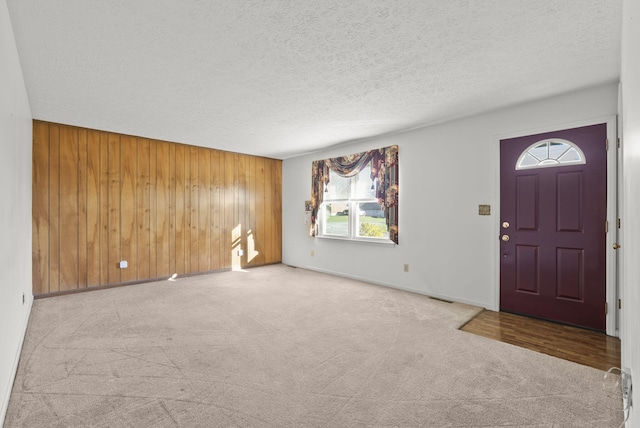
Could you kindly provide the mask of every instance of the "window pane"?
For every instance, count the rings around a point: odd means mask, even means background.
[[[351,181],[350,178],[342,177],[338,175],[334,172],[330,170],[330,181],[327,187],[327,192],[325,192],[324,198],[325,200],[338,199],[348,199],[350,191],[350,185]]]
[[[545,142],[529,150],[529,153],[541,160],[547,159],[548,157],[548,147],[546,142]]]
[[[569,150],[559,159],[560,163],[565,163],[578,162],[582,160],[580,154],[574,149],[576,148],[572,148]]]
[[[553,159],[557,159],[565,152],[570,148],[570,146],[564,143],[556,142],[551,142],[549,148],[549,157]]]
[[[375,187],[373,187],[373,182],[370,177],[371,169],[369,164],[355,177],[356,194],[354,197],[358,199],[369,199],[375,197]]]
[[[377,202],[367,202],[356,204],[359,213],[357,222],[356,235],[358,237],[389,239],[389,234],[384,217],[384,213]]]
[[[324,203],[324,208],[323,233],[327,235],[349,236],[349,206],[347,202],[336,202],[332,203]]]
[[[519,165],[521,167],[533,166],[538,164],[539,160],[535,158],[528,153],[526,153]]]

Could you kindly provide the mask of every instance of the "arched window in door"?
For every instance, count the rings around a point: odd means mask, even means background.
[[[516,163],[516,170],[536,168],[553,167],[578,164],[586,164],[586,159],[584,154],[578,146],[568,140],[558,139],[548,139],[534,143],[521,153]]]

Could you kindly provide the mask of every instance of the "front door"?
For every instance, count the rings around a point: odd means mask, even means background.
[[[500,310],[566,323],[602,331],[606,330],[605,306],[606,296],[606,194],[607,184],[606,123],[554,132],[501,140],[500,145],[501,166],[500,259]]]

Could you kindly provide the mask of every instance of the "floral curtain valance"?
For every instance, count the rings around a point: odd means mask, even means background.
[[[360,173],[367,165],[371,165],[371,177],[376,187],[376,196],[385,216],[387,226],[391,240],[398,245],[398,145],[387,147],[345,156],[315,161],[312,164],[312,190],[311,203],[312,207],[310,236],[316,236],[317,229],[316,224],[318,211],[323,200],[323,195],[330,178],[330,171],[344,177],[352,177]]]

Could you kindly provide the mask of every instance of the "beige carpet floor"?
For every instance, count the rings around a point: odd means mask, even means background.
[[[230,272],[130,286],[37,300],[34,305],[4,427],[505,427],[617,427],[622,419],[620,396],[604,386],[601,371],[456,330],[480,310],[474,307],[437,301],[424,296],[275,264],[242,272]]]

